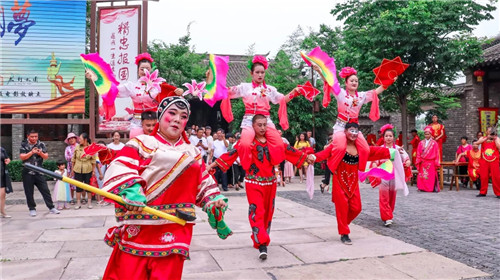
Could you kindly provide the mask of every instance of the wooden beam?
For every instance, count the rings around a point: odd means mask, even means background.
[[[89,119],[74,119],[56,118],[52,119],[42,118],[18,119],[8,119],[2,118],[4,119],[0,119],[0,122],[2,125],[7,124],[81,124],[88,125],[89,123]]]
[[[142,5],[142,39],[141,46],[142,52],[148,52],[147,47],[148,41],[147,43],[148,37],[148,2],[149,1],[145,0]]]
[[[95,90],[94,86],[90,85],[89,92],[89,134],[91,139],[94,140],[96,136],[96,107]],[[97,34],[96,25],[96,20],[97,6],[95,1],[91,1],[91,9],[90,42],[90,53],[96,53],[96,38]],[[89,82],[86,83],[90,84]]]

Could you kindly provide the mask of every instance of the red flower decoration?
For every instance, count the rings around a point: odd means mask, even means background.
[[[297,87],[301,89],[301,93],[307,100],[312,101],[313,101],[316,96],[321,92],[313,86],[312,85],[308,80],[304,85],[298,85]]]
[[[391,60],[389,60],[384,58],[380,66],[372,70],[376,75],[374,83],[382,86],[387,87],[393,84],[396,77],[402,74],[409,66],[409,64],[404,64],[399,56]]]
[[[263,56],[256,55],[252,60],[253,65],[254,64],[257,63],[261,63],[264,67],[266,70],[268,67],[268,63],[267,59]]]
[[[136,56],[135,60],[135,64],[138,65],[141,60],[147,60],[151,63],[155,62],[154,61],[150,54],[146,52],[147,53],[142,53],[137,56]]]
[[[342,68],[339,74],[340,77],[344,79],[352,75],[356,75],[357,73],[357,72],[354,68],[350,67],[345,67],[343,68]]]

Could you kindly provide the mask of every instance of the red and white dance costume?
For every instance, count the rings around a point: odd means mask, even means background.
[[[369,116],[372,121],[376,121],[380,118],[379,107],[379,101],[377,92],[375,89],[370,91],[362,92],[355,91],[354,95],[349,94],[345,89],[341,89],[338,95],[333,94],[337,101],[337,109],[338,113],[336,122],[333,128],[333,138],[332,145],[334,145],[336,149],[341,149],[346,150],[346,137],[344,132],[346,124],[350,122],[358,123],[359,113],[363,104],[372,102]],[[329,105],[330,94],[332,94],[333,90],[325,80],[324,85],[324,91],[325,97],[323,101],[323,106],[325,107]],[[357,71],[353,68],[349,67],[344,67],[340,73],[340,77],[346,79],[353,75],[357,75]],[[359,144],[363,146],[364,149],[368,149],[369,145],[361,132],[358,133]]]
[[[493,140],[485,140],[481,145],[481,157],[479,161],[480,168],[479,172],[481,184],[480,194],[485,195],[487,194],[489,179],[491,178],[494,193],[497,197],[500,196],[500,150],[499,145]],[[498,137],[496,140],[498,141]]]
[[[275,200],[277,185],[272,159],[273,153],[270,151],[271,147],[266,143],[261,143],[254,138],[251,144],[252,160],[250,167],[246,169],[245,182],[246,193],[249,205],[249,220],[252,231],[251,239],[252,239],[254,248],[258,249],[260,245],[268,246],[270,242],[269,236],[275,204]],[[227,171],[238,157],[242,148],[239,141],[234,148],[234,149],[218,158],[215,162],[223,172]],[[289,145],[283,144],[285,159],[298,167],[302,166],[307,158],[306,154],[297,150]]]
[[[393,219],[393,214],[395,207],[397,191],[396,185],[397,183],[395,179],[389,180],[375,179],[375,184],[370,177],[370,180],[373,187],[378,186],[379,190],[379,204],[380,214],[381,220],[385,222]],[[402,164],[406,167],[405,163],[410,160],[409,156],[405,150],[401,147],[393,144],[392,148],[385,145],[383,147],[396,149],[396,151],[400,153],[401,157]],[[372,162],[372,167],[376,167],[387,161],[387,159],[383,159]],[[411,176],[411,169],[410,171],[410,178]],[[409,180],[408,176],[405,177]],[[396,173],[399,170],[395,170]]]
[[[202,207],[220,192],[216,183],[207,172],[199,150],[188,142],[184,134],[175,145],[170,144],[156,130],[150,135],[140,135],[130,140],[111,163],[106,173],[104,183],[104,190],[116,194],[138,183],[147,199],[148,206],[164,212],[175,215],[176,208],[195,216],[194,206]],[[110,228],[105,238],[106,243],[114,248],[104,275],[103,279],[181,279],[184,260],[189,258],[189,248],[192,236],[193,223],[188,223],[183,226],[144,212],[129,211],[120,205],[115,205],[115,213],[119,226]]]
[[[345,149],[336,148],[331,144],[324,150],[315,154],[316,157],[315,162],[320,162],[327,159],[327,167],[331,170],[333,175],[332,180],[332,201],[334,202],[338,227],[338,231],[340,235],[345,235],[350,233],[349,225],[358,215],[361,211],[362,207],[359,189],[358,171],[365,171],[367,162],[382,159],[390,159],[390,154],[389,149],[382,147],[364,145],[362,141],[366,142],[364,139],[362,140],[358,137],[355,144],[359,155],[354,156],[347,153]]]
[[[252,162],[252,157],[251,145],[255,136],[255,132],[252,127],[252,118],[259,113],[267,117],[267,126],[266,137],[271,155],[271,161],[273,165],[277,165],[284,161],[285,157],[284,144],[280,135],[270,117],[270,101],[274,104],[279,104],[280,108],[278,113],[282,130],[288,130],[287,105],[287,99],[284,94],[279,93],[275,87],[268,85],[263,80],[262,84],[258,84],[253,81],[250,83],[243,83],[228,90],[228,97],[222,101],[221,108],[223,115],[227,122],[232,122],[232,112],[230,99],[242,98],[245,108],[245,114],[241,123],[241,128],[240,149],[239,151],[241,164],[244,170],[247,170]],[[268,66],[266,58],[259,56],[255,56],[252,61],[253,64],[260,63],[266,70]]]

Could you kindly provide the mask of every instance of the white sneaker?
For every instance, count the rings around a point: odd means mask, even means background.
[[[385,226],[387,227],[393,224],[393,220],[389,220],[385,221],[384,227]]]
[[[35,217],[37,215],[36,210],[31,210],[30,209],[29,214],[31,217]]]
[[[52,214],[60,214],[60,211],[55,208],[52,208],[52,210],[51,208],[49,212]]]

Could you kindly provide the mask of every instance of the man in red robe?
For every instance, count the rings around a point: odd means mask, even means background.
[[[492,127],[488,127],[486,135],[473,144],[481,145],[481,156],[479,164],[480,166],[479,172],[480,176],[481,186],[480,192],[476,197],[482,197],[486,196],[488,188],[489,179],[491,179],[493,187],[494,194],[500,199],[500,163],[499,165],[500,157],[500,138],[498,138],[496,130]]]
[[[413,129],[411,132],[413,138],[410,143],[412,147],[411,157],[412,159],[412,164],[415,165],[417,152],[418,145],[420,141],[417,130]]]
[[[367,161],[372,161],[382,159],[389,159],[391,156],[388,148],[377,146],[367,146],[360,143],[358,136],[359,124],[351,122],[345,125],[345,133],[347,140],[347,149],[342,151],[334,148],[331,144],[324,150],[308,157],[308,162],[320,162],[327,159],[327,166],[333,172],[332,187],[332,200],[335,205],[336,215],[338,227],[338,231],[341,236],[341,240],[344,244],[351,245],[352,241],[349,237],[350,230],[349,225],[358,215],[361,211],[361,201],[359,189],[358,170],[365,171]]]
[[[251,237],[254,248],[259,249],[259,258],[263,260],[267,259],[267,247],[271,241],[269,236],[275,204],[275,199],[277,184],[273,165],[271,161],[269,146],[266,139],[267,124],[267,120],[264,115],[256,114],[252,120],[252,126],[255,132],[255,137],[252,143],[251,149],[252,153],[252,161],[244,179],[247,197],[249,205],[249,220],[252,231]],[[217,165],[223,172],[227,171],[238,157],[240,149],[238,142],[233,149],[220,157],[209,166],[209,170]],[[298,167],[302,166],[307,158],[306,154],[297,150],[291,146],[285,144],[285,159]]]

